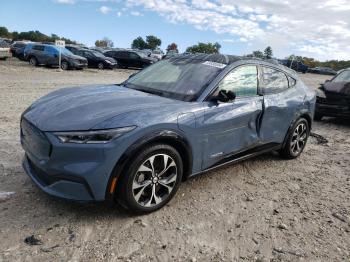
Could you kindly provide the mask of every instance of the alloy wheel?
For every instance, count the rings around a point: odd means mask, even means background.
[[[302,123],[298,124],[293,133],[290,145],[291,152],[295,155],[297,155],[301,153],[305,146],[308,135],[308,132],[307,127],[305,123],[301,122]]]
[[[102,62],[98,64],[98,69],[104,69],[104,64]]]
[[[138,169],[134,177],[132,187],[132,193],[135,201],[140,205],[144,207],[153,207],[159,205],[167,199],[174,188],[176,184],[177,178],[177,166],[173,158],[166,154],[155,154],[150,157],[145,161],[141,165]]]

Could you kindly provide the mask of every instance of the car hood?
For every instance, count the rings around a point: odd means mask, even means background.
[[[346,95],[350,95],[350,82],[340,82],[336,83],[332,82],[326,82],[323,87],[326,93],[328,92],[342,94]]]
[[[86,61],[88,60],[84,57],[72,54],[73,55],[65,55],[68,57],[75,60],[82,60]]]
[[[185,102],[170,99],[115,85],[107,86],[95,86],[68,88],[61,89],[41,98],[34,103],[24,112],[22,116],[43,131],[80,131],[92,129],[100,123],[116,116],[134,111],[142,111],[164,107],[174,104],[185,104]]]

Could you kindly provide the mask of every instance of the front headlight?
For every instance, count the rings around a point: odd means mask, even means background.
[[[113,129],[101,130],[92,131],[70,132],[55,132],[54,134],[62,143],[66,143],[89,144],[104,144],[109,142],[123,135],[124,134],[133,130],[137,127],[134,126],[129,126],[131,127],[126,127]]]
[[[111,64],[111,61],[107,60],[105,60],[106,63]]]

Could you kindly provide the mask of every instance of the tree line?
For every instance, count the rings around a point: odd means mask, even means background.
[[[0,27],[0,37],[5,38],[12,39],[13,41],[26,40],[36,42],[55,42],[55,40],[63,40],[68,44],[76,44],[76,41],[63,37],[59,37],[58,35],[54,34],[52,34],[49,36],[37,30],[36,31],[18,32],[17,31],[9,32],[7,28],[5,27]]]

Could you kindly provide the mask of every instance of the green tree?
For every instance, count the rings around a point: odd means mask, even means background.
[[[161,47],[161,41],[162,43],[161,39],[157,38],[156,36],[150,35],[148,36],[146,36],[146,41],[148,49],[154,50],[155,49],[159,47],[160,45]]]
[[[0,37],[9,38],[11,37],[11,34],[6,27],[0,27]]]
[[[151,49],[153,50],[157,48],[161,45],[161,39],[158,38],[158,37],[151,35],[147,36],[146,37],[146,41],[140,36],[133,40],[131,47],[134,49],[141,49],[139,50],[147,49]]]
[[[169,51],[174,51],[178,53],[178,47],[176,43],[171,43],[171,45],[170,43],[166,49],[167,53]]]
[[[273,56],[273,52],[271,47],[269,45],[264,51],[264,55],[266,59],[271,59]]]
[[[200,42],[196,45],[191,46],[186,49],[186,52],[195,53],[196,53],[215,54],[220,52],[221,45],[218,43],[204,43]]]
[[[96,40],[95,42],[95,46],[98,47],[113,47],[114,45],[113,41],[106,37],[105,37],[101,40]]]
[[[252,54],[252,56],[256,58],[260,58],[263,59],[264,57],[264,53],[262,51],[258,50],[257,51],[253,51]]]
[[[137,36],[137,38],[133,40],[131,47],[134,49],[141,49],[139,50],[147,49],[148,47],[147,43],[144,40],[140,35],[138,38]]]

